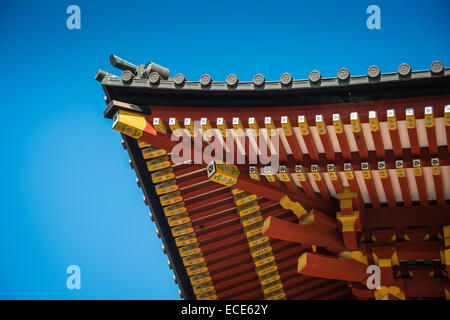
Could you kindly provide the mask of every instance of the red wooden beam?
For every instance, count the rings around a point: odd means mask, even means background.
[[[303,157],[303,155],[297,139],[294,133],[291,135],[285,135],[287,141],[291,149],[293,157],[294,157],[295,161],[301,161]]]
[[[361,282],[369,276],[366,272],[367,266],[359,261],[352,259],[344,259],[332,258],[309,253],[305,253],[299,258],[298,265],[298,273],[315,277],[330,279],[350,281]]]
[[[398,164],[396,171],[397,176],[399,183],[402,195],[403,202],[405,207],[409,207],[412,206],[412,205],[408,182],[405,169],[403,167],[403,161],[399,161]]]
[[[316,287],[323,285],[329,282],[329,280],[325,279],[321,279],[309,278],[311,279],[306,279],[303,281],[292,287],[286,289],[285,292],[289,299],[302,299],[302,295]]]
[[[334,290],[330,290],[325,294],[324,294],[316,299],[323,300],[354,300],[355,298],[352,293],[350,288],[349,288],[348,284],[343,284],[343,285],[339,287]]]
[[[385,157],[385,149],[382,138],[378,119],[376,113],[376,111],[369,111],[369,126],[372,138],[374,143],[375,149],[376,154],[379,159],[384,159]]]
[[[318,196],[308,196],[298,193],[286,192],[280,191],[280,190],[260,181],[258,182],[250,178],[246,175],[241,173],[236,184],[235,183],[234,187],[254,193],[259,196],[264,197],[276,202],[279,202],[281,198],[287,195],[292,201],[296,201],[300,202],[303,206],[311,208],[315,208],[325,213],[331,214],[335,214],[337,207],[334,202],[327,201]]]
[[[426,188],[425,181],[423,174],[423,169],[421,166],[421,161],[418,161],[415,167],[414,168],[413,167],[416,184],[421,205],[423,206],[427,206],[428,204],[428,196]]]
[[[421,298],[425,297],[430,298],[440,298],[445,297],[445,293],[444,289],[450,290],[450,284],[449,279],[441,278],[431,278],[427,279],[403,279],[405,293],[406,297],[411,298]]]
[[[396,202],[394,194],[392,187],[392,184],[390,179],[388,170],[386,169],[379,169],[378,172],[384,191],[388,204],[391,207],[396,207]],[[384,164],[380,165],[384,168]]]
[[[306,115],[309,119],[313,119],[316,114],[322,114],[326,123],[331,123],[333,114],[338,110],[345,122],[348,122],[350,112],[358,110],[359,115],[362,123],[368,122],[368,112],[375,109],[379,115],[379,121],[386,121],[385,115],[388,109],[394,109],[399,111],[404,110],[406,106],[414,109],[418,117],[422,117],[424,106],[432,105],[437,109],[443,109],[450,99],[450,95],[436,95],[432,96],[415,97],[398,99],[392,99],[364,101],[346,102],[322,105],[304,105],[301,109],[301,114]],[[264,117],[270,116],[274,119],[279,119],[283,116],[287,116],[291,119],[296,119],[299,114],[299,110],[298,106],[263,107],[255,108],[230,107],[217,109],[213,109],[209,107],[193,107],[185,108],[173,106],[166,106],[148,105],[147,108],[151,110],[152,114],[147,117],[151,120],[154,117],[160,117],[163,121],[167,123],[169,118],[173,116],[173,110],[177,110],[177,117],[180,119],[187,117],[197,120],[208,115],[211,119],[219,116],[223,117],[228,123],[232,123],[232,118],[239,114],[240,119],[245,119],[249,117],[255,117],[259,123],[264,123]],[[405,120],[404,113],[398,113],[398,120]]]
[[[323,177],[321,172],[317,171],[318,172],[311,172],[313,180],[314,180],[316,184],[323,199],[330,200],[330,194],[327,186],[323,180]],[[317,165],[317,169],[319,169],[318,167]]]
[[[224,223],[210,227],[206,229],[203,228],[197,231],[196,232],[197,239],[207,239],[222,238],[227,234],[237,230],[242,230],[242,227],[239,220],[231,220]]]
[[[187,208],[188,212],[206,206],[211,205],[215,203],[219,203],[227,200],[232,199],[232,194],[226,190],[220,190],[214,194],[209,194],[205,197],[202,198],[204,199],[199,199],[195,201],[190,201],[190,203],[186,203],[185,207]]]
[[[232,278],[222,281],[214,282],[215,289],[219,291],[229,289],[235,286],[240,283],[244,283],[252,281],[257,281],[259,280],[258,275],[254,272],[247,272]]]
[[[392,256],[393,252],[397,252],[398,259],[402,261],[419,260],[438,260],[441,258],[440,254],[440,250],[443,250],[443,246],[441,241],[419,241],[398,242],[391,244],[376,244],[378,243],[370,244],[361,244],[361,248],[363,248],[369,252],[374,252],[380,258],[380,254],[385,254],[389,258]]]
[[[387,123],[390,137],[393,150],[394,154],[397,158],[401,158],[402,156],[402,147],[398,129],[397,119],[396,116],[394,108],[389,110],[387,110]]]
[[[207,183],[187,188],[182,191],[183,199],[187,201],[190,200],[194,201],[200,197],[204,197],[203,196],[215,191],[222,190],[222,192],[226,192],[226,187],[213,182],[207,182]]]
[[[226,239],[226,241],[220,240],[222,241],[215,240],[217,241],[210,241],[207,243],[203,242],[199,242],[203,254],[207,255],[212,253],[221,252],[231,247],[236,246],[245,242],[246,242],[246,239],[242,231],[232,235],[228,235]]]
[[[212,263],[208,263],[208,268],[211,273],[212,277],[214,277],[214,281],[224,281],[229,279],[237,275],[242,274],[253,271],[254,272],[255,267],[249,252],[248,252],[242,256],[240,260],[233,261],[230,263],[220,262]]]
[[[413,108],[409,108],[405,110],[405,117],[408,135],[410,143],[411,153],[416,156],[420,154],[420,148],[416,126],[415,113],[414,115],[415,110]]]
[[[380,203],[373,180],[371,170],[365,168],[365,170],[362,170],[363,177],[371,202],[373,208],[378,208],[380,207]]]
[[[308,122],[305,116],[298,116],[298,123],[302,137],[308,151],[309,157],[313,160],[318,160],[319,156],[318,152],[309,127]]]
[[[385,208],[367,208],[362,212],[360,214],[361,225],[363,229],[369,230],[374,229],[391,229],[396,228],[398,229],[410,226],[441,226],[450,224],[450,205],[445,205],[441,206],[419,206],[407,207]]]
[[[364,160],[368,159],[368,152],[366,144],[366,139],[365,139],[360,120],[359,116],[357,112],[352,112],[350,115],[350,122],[355,141],[358,148],[358,152],[360,156],[361,159]]]
[[[344,250],[341,238],[337,232],[329,231],[321,228],[313,224],[309,225],[303,225],[287,222],[274,217],[269,217],[264,221],[263,234],[270,237],[288,241],[310,245],[315,245],[326,248],[333,252],[339,252]]]
[[[351,153],[344,129],[344,125],[342,121],[341,117],[339,113],[335,114],[333,114],[333,125],[338,141],[341,150],[342,158],[346,160],[347,161],[352,159]]]
[[[427,106],[426,108],[425,106],[424,117],[426,130],[429,149],[431,154],[437,154],[438,152],[437,138],[436,134],[435,125],[435,118],[434,114],[435,112],[432,106]]]
[[[432,173],[435,191],[436,196],[436,200],[439,205],[444,205],[445,203],[444,193],[444,189],[441,171],[441,167],[439,165],[439,159],[433,160],[438,162],[432,167]]]
[[[326,122],[324,120],[322,115],[316,115],[316,121],[315,121],[319,136],[326,155],[328,160],[331,162],[334,160],[335,154],[334,150],[331,143],[328,133]]]
[[[328,281],[328,282],[321,284],[323,285],[318,285],[302,294],[303,295],[297,296],[303,300],[307,300],[309,299],[311,300],[318,299],[323,296],[337,288],[341,289],[344,288],[350,292],[350,290],[345,282],[339,281]]]
[[[445,124],[446,132],[447,148],[450,153],[450,104],[445,106],[444,115],[444,120]]]

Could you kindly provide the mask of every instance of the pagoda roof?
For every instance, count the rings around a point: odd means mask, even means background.
[[[384,294],[390,296],[412,298],[444,298],[449,290],[447,275],[448,267],[444,258],[447,246],[445,225],[450,225],[450,69],[437,62],[431,63],[430,70],[414,71],[405,63],[394,73],[381,73],[378,67],[372,65],[365,76],[351,76],[347,69],[339,69],[336,78],[322,78],[318,71],[311,72],[309,79],[295,80],[288,74],[283,74],[278,81],[266,81],[262,75],[256,75],[252,81],[240,82],[234,74],[221,82],[213,81],[209,75],[203,75],[199,81],[187,81],[181,73],[169,78],[169,70],[155,64],[136,66],[112,55],[111,62],[125,71],[120,77],[99,70],[95,77],[103,86],[107,106],[103,116],[111,119],[123,112],[138,115],[147,125],[137,140],[122,131],[122,144],[129,154],[130,161],[158,232],[183,298],[255,299],[274,298],[301,299],[346,299],[379,297],[359,286],[357,279],[362,277],[360,262],[378,264],[387,247],[396,252],[398,258],[386,272],[398,278],[382,278],[404,294]],[[171,141],[172,123],[187,131],[190,122],[206,119],[212,128],[227,125],[235,139],[237,130],[232,124],[237,123],[245,130],[250,127],[250,117],[262,128],[273,126],[281,136],[278,155],[281,170],[256,177],[252,170],[265,168],[261,163],[236,165],[239,175],[234,184],[229,186],[213,182],[208,176],[205,163],[173,163],[171,151],[176,142]],[[159,158],[169,171],[168,195],[181,195],[178,208],[186,211],[171,217],[161,195],[162,183],[153,175],[161,170],[152,169],[149,162]],[[341,273],[311,269],[309,263],[340,268],[343,255],[355,251],[361,252],[365,258],[351,259],[341,267],[350,271]],[[241,210],[257,208],[252,217],[263,231],[254,236]],[[238,153],[248,156],[255,144],[236,142],[232,142],[236,159]],[[271,261],[265,270],[258,265],[257,250],[261,250],[263,258]],[[314,221],[310,221],[293,206],[300,204]],[[424,271],[436,275],[432,282],[425,282]],[[193,276],[194,266],[200,267],[203,278]],[[311,235],[314,243],[296,234]],[[206,147],[211,141],[202,134],[203,143]],[[253,207],[241,203],[247,196]],[[230,135],[220,138],[224,147]],[[416,274],[416,280],[406,279],[408,274]],[[292,230],[290,237],[279,230]],[[420,291],[424,284],[432,289]],[[322,238],[313,238],[325,230]],[[148,156],[152,152],[158,156]]]

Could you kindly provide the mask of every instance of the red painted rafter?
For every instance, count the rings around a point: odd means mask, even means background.
[[[383,188],[389,207],[396,207],[396,202],[394,194],[392,187],[392,184],[389,173],[388,171],[384,169],[385,170],[379,170],[378,172]]]
[[[429,149],[431,154],[433,155],[438,153],[438,149],[436,132],[435,127],[435,112],[431,106],[427,106],[429,107],[425,107],[424,114],[424,118],[425,124],[428,143]]]
[[[441,172],[441,168],[439,167],[435,167],[437,168],[432,168],[432,173],[435,191],[436,196],[436,200],[439,206],[440,205],[444,205],[445,203],[444,193],[443,178]]]
[[[369,126],[372,138],[374,143],[375,149],[376,154],[379,159],[384,159],[385,157],[385,149],[381,133],[378,119],[375,111],[370,111],[369,114]]]
[[[314,224],[304,225],[292,223],[273,217],[269,217],[264,221],[263,234],[269,237],[309,245],[315,245],[323,247],[333,252],[341,252],[344,248],[342,241],[337,232],[326,230]]]
[[[450,224],[450,205],[444,205],[442,206],[433,206],[431,211],[430,207],[422,206],[404,207],[390,208],[366,208],[360,214],[361,225],[363,229],[369,230],[378,229],[390,229],[394,228],[398,229],[405,228],[409,226],[440,226]]]
[[[298,269],[298,273],[315,277],[330,279],[350,281],[361,282],[368,277],[366,272],[367,266],[359,261],[352,259],[344,259],[332,258],[310,253],[305,253],[299,258]]]

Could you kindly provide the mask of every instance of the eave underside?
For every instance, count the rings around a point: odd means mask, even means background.
[[[295,124],[298,114],[305,115],[313,136],[303,136],[298,129],[293,138],[286,139],[281,163],[289,168],[291,181],[277,183],[250,181],[261,194],[277,188],[288,192],[309,193],[335,204],[339,186],[328,178],[326,164],[334,163],[342,187],[349,187],[360,194],[362,207],[367,208],[365,218],[361,217],[362,229],[356,232],[358,239],[362,237],[369,242],[374,238],[395,238],[405,241],[405,235],[418,234],[418,238],[431,235],[432,241],[439,241],[443,226],[449,224],[448,208],[450,196],[449,143],[449,128],[446,124],[444,106],[450,103],[450,76],[415,80],[323,88],[231,92],[211,91],[190,92],[186,90],[152,89],[136,81],[134,86],[116,85],[107,81],[103,83],[108,99],[134,104],[150,111],[145,117],[150,124],[156,116],[167,124],[170,116],[180,120],[207,117],[215,124],[216,118],[221,117],[230,124],[233,117],[242,117],[245,126],[249,116],[263,124],[265,117],[272,117],[277,128],[281,127],[280,116],[289,116]],[[203,165],[180,164],[172,166],[176,181],[185,203],[193,229],[208,267],[218,298],[231,299],[260,299],[264,297],[235,201],[229,188],[208,181]],[[301,254],[314,252],[332,257],[328,250],[271,238],[270,242],[286,297],[302,299],[341,299],[354,297],[365,298],[364,290],[349,288],[347,282],[297,274],[298,259]],[[135,169],[147,203],[151,208],[183,295],[186,299],[194,299],[195,295],[160,201],[136,140],[124,136],[125,144]],[[386,217],[397,208],[431,208],[440,214],[435,220],[421,221],[413,225],[398,226],[405,220],[399,219],[388,222],[373,218],[376,209]],[[403,276],[410,271],[421,275],[427,272],[446,277],[442,268],[443,262],[438,259],[421,259],[413,253],[410,260],[403,260],[395,271]],[[329,133],[329,146],[325,143],[314,124],[316,115],[322,115],[330,133],[335,112],[340,114],[342,123],[347,128],[344,134],[349,154],[345,156],[337,134]],[[271,197],[257,196],[261,214],[264,219],[271,216],[293,223],[298,219],[291,211],[284,209]],[[350,115],[353,111],[358,113],[364,139],[358,141],[352,129]],[[405,108],[413,108],[417,125],[412,133],[406,126]],[[303,164],[310,190],[297,179],[294,173],[297,164]],[[388,128],[388,110],[394,110],[398,125],[396,131]],[[433,106],[433,127],[425,127],[426,106]],[[375,111],[380,130],[370,131],[369,111]],[[384,183],[379,172],[379,161],[385,162],[390,182]],[[345,163],[350,163],[356,179],[354,184],[346,179]],[[322,180],[315,180],[309,168],[314,164],[319,164]],[[433,173],[431,159],[439,159],[440,174],[438,179]],[[396,168],[396,160],[402,160],[406,174],[405,181]],[[372,175],[370,179],[364,179],[362,162],[367,162]],[[422,175],[415,175],[414,159],[421,159]],[[408,262],[430,260],[430,264],[411,267]],[[248,174],[248,166],[241,166],[241,174]],[[412,292],[417,295],[416,285],[409,283]],[[292,144],[296,144],[300,158],[296,155]],[[252,187],[244,192],[259,193]],[[169,134],[166,146],[171,146]],[[412,139],[417,139],[418,145],[411,143]],[[389,137],[390,146],[385,145]],[[411,144],[406,148],[406,140]]]

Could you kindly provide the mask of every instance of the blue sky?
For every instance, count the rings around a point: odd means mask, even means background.
[[[0,28],[2,71],[0,81],[2,90],[1,107],[3,135],[1,164],[0,259],[0,299],[179,299],[167,261],[135,180],[135,175],[128,165],[128,156],[121,146],[119,133],[111,129],[111,121],[101,116],[105,107],[101,85],[93,80],[96,69],[121,74],[108,63],[111,52],[136,64],[153,61],[170,69],[172,75],[181,71],[188,80],[196,80],[204,73],[209,73],[215,81],[223,81],[229,73],[235,73],[241,81],[251,80],[254,74],[261,73],[269,80],[278,80],[282,72],[290,72],[295,79],[306,78],[311,70],[318,69],[324,77],[335,76],[339,67],[347,67],[353,75],[365,74],[368,67],[376,63],[383,72],[395,72],[399,63],[408,62],[414,70],[428,69],[431,62],[437,59],[450,67],[450,5],[448,1],[214,1],[117,1],[76,1],[0,1]],[[81,290],[67,290],[65,269],[73,263],[81,267]],[[81,8],[81,30],[68,30],[66,8],[73,3]],[[368,30],[366,8],[374,3],[381,8],[381,30]]]

